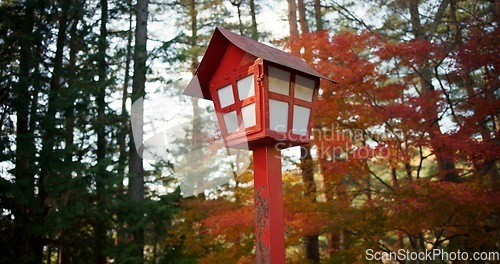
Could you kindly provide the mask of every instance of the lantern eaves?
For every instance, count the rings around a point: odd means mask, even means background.
[[[237,34],[222,28],[216,27],[203,58],[198,67],[193,78],[182,94],[186,95],[211,100],[212,100],[209,89],[209,84],[212,77],[220,65],[222,58],[230,44],[235,46],[247,53],[264,60],[308,74],[323,79],[330,80],[311,67],[302,59],[291,54],[251,39]]]

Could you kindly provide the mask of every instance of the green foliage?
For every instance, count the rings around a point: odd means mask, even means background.
[[[130,233],[142,227],[147,230],[146,242],[155,246],[164,238],[173,215],[177,213],[175,205],[179,197],[179,192],[168,194],[153,194],[143,204],[137,205],[129,202],[125,193],[123,169],[116,164],[120,154],[115,147],[118,143],[115,136],[123,130],[121,117],[113,108],[111,99],[119,89],[123,70],[114,68],[115,61],[125,60],[128,54],[120,49],[99,53],[99,42],[106,38],[107,43],[120,44],[118,35],[98,35],[101,3],[81,2],[76,5],[68,5],[69,1],[27,1],[15,3],[3,1],[0,5],[0,52],[2,56],[0,75],[1,97],[1,111],[0,204],[2,209],[0,217],[0,246],[2,250],[1,263],[38,263],[56,261],[66,263],[100,263],[103,258],[131,260],[134,245],[128,245]],[[130,5],[111,6],[110,15],[119,24],[121,16],[131,12]],[[138,220],[138,226],[125,225],[131,220]],[[101,94],[105,96],[103,103],[95,99]],[[155,250],[156,257],[169,252]],[[103,137],[97,136],[104,126]],[[137,263],[143,260],[132,259],[130,263]]]

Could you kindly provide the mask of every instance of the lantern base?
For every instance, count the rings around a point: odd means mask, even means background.
[[[237,149],[246,149],[253,150],[258,147],[264,145],[271,146],[277,150],[281,150],[296,146],[306,145],[310,143],[309,142],[299,141],[301,142],[288,141],[290,140],[285,141],[281,141],[271,138],[266,137],[261,139],[255,140],[250,142],[242,140],[240,141],[232,140],[225,143],[226,147]]]
[[[248,135],[244,135],[237,137],[230,137],[225,139],[224,142],[227,147],[238,149],[248,149],[252,150],[259,146],[265,145],[268,146],[273,146],[275,149],[280,150],[296,146],[305,145],[310,143],[310,139],[305,137],[297,138],[287,138],[284,133],[280,133],[276,137],[277,132],[271,131],[272,137],[267,134],[263,131],[253,134]]]

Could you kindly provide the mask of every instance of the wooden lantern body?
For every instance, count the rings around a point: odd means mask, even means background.
[[[217,27],[195,76],[186,89],[185,94],[213,100],[218,121],[225,144],[230,147],[241,147],[253,149],[257,145],[274,143],[277,148],[286,148],[291,146],[309,143],[316,93],[319,87],[320,78],[325,78],[311,68],[302,60],[290,54],[233,33]]]

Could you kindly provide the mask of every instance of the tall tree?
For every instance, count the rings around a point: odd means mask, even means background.
[[[306,145],[301,147],[301,154],[300,165],[302,180],[304,188],[304,198],[314,203],[316,202],[316,198],[317,194],[316,184],[314,178],[314,168],[313,159],[311,153],[311,145]],[[320,263],[319,240],[319,233],[312,233],[314,234],[309,234],[304,237],[305,242],[306,258],[316,264]]]
[[[308,45],[300,46],[292,44],[295,40],[299,38],[298,27],[296,18],[297,8],[298,8],[300,26],[301,30],[301,34],[309,34],[308,20],[306,16],[306,8],[303,0],[298,0],[296,5],[295,0],[291,0],[289,3],[289,11],[290,45],[292,52],[298,54],[301,49],[305,47],[304,57],[308,56],[309,49]],[[300,165],[301,173],[304,189],[304,198],[309,201],[316,202],[316,184],[314,178],[314,167],[311,152],[311,145],[305,145],[301,147]],[[319,242],[318,234],[310,233],[303,237],[305,245],[306,258],[314,263],[320,263]]]
[[[138,211],[134,212],[135,216],[131,217],[132,223],[133,247],[132,252],[136,263],[142,263],[144,258],[143,252],[144,248],[144,227],[141,222],[141,206],[144,200],[145,191],[144,182],[144,172],[142,156],[143,152],[142,142],[143,144],[143,120],[144,110],[142,104],[134,109],[132,114],[138,123],[137,130],[130,133],[129,154],[129,195],[132,202]],[[147,37],[148,0],[138,0],[136,4],[136,23],[134,53],[134,69],[131,98],[133,103],[145,97],[145,88],[147,68],[146,69],[147,53]],[[138,148],[135,146],[141,146]]]
[[[297,8],[295,0],[287,0],[288,4],[288,21],[289,25],[290,35],[291,40],[292,40],[300,35],[299,34],[297,22]]]
[[[435,152],[438,166],[442,175],[439,177],[443,180],[458,181],[458,175],[455,170],[454,159],[449,153],[446,148],[439,139],[442,135],[438,122],[439,118],[439,111],[436,104],[427,105],[430,106],[424,111],[428,111],[434,117],[429,119],[426,125],[433,129],[430,133],[431,143]],[[449,4],[449,1],[442,1],[430,24],[426,26],[425,31],[421,21],[421,15],[419,11],[419,1],[415,0],[408,1],[408,8],[410,15],[410,22],[413,36],[415,41],[424,40],[428,40],[434,37],[438,28],[438,24],[441,22],[443,15]],[[432,83],[432,77],[431,61],[425,61],[415,69],[419,77],[420,81],[421,95],[429,100],[434,100],[435,89]]]
[[[307,12],[304,0],[297,0],[297,7],[299,15],[299,20],[301,31],[304,35],[305,34],[309,33],[309,29],[308,20],[306,14]]]
[[[133,53],[133,38],[134,34],[133,25],[133,5],[131,0],[126,1],[126,9],[128,12],[128,28],[126,32],[126,38],[127,40],[126,45],[125,58],[124,75],[121,98],[121,111],[119,120],[119,128],[117,134],[118,152],[117,177],[118,175],[116,193],[116,199],[120,201],[126,200],[125,191],[123,182],[125,175],[129,153],[127,151],[127,136],[131,130],[130,125],[129,114],[127,110],[127,101],[129,97],[130,71]],[[125,229],[126,223],[124,210],[116,210],[118,226],[117,231],[117,237],[115,240],[115,244],[118,249],[118,255],[124,255],[123,248],[126,238]]]
[[[35,117],[30,114],[36,112],[37,105],[30,100],[30,96],[35,96],[32,85],[33,79],[33,73],[37,59],[35,49],[38,45],[34,29],[36,16],[35,14],[37,5],[33,2],[28,2],[21,6],[20,14],[15,14],[8,12],[11,10],[5,10],[10,21],[3,21],[7,24],[11,23],[14,27],[14,32],[21,36],[18,43],[20,47],[19,54],[19,65],[18,80],[13,89],[13,109],[16,113],[17,117],[16,125],[17,131],[16,139],[15,166],[14,172],[16,188],[20,191],[21,197],[14,197],[18,201],[13,201],[16,206],[12,208],[14,217],[13,243],[18,250],[10,253],[15,253],[9,257],[19,260],[22,263],[37,262],[41,261],[43,244],[42,239],[30,230],[40,226],[39,220],[43,213],[42,204],[36,194],[35,174],[37,169],[35,164],[35,128],[30,126],[30,121]]]
[[[97,134],[97,145],[96,156],[97,160],[96,177],[96,200],[97,214],[95,226],[95,239],[96,263],[102,264],[106,263],[106,255],[105,253],[107,237],[106,235],[107,231],[106,220],[108,214],[105,209],[107,201],[105,195],[108,178],[106,156],[107,141],[105,132],[106,128],[106,122],[105,111],[107,106],[105,100],[108,81],[107,76],[107,55],[106,50],[108,46],[108,31],[107,27],[108,19],[108,0],[100,0],[101,11],[100,32],[98,39],[98,53],[97,57],[98,71],[98,88],[96,96],[97,112],[97,117],[95,127]]]
[[[250,8],[251,24],[251,38],[255,40],[258,40],[259,38],[259,34],[257,26],[256,15],[256,7],[255,0],[250,0],[249,3]]]
[[[64,188],[58,188],[58,184],[65,181],[65,176],[59,169],[61,165],[60,151],[56,149],[58,147],[60,136],[57,127],[59,122],[57,115],[61,108],[59,101],[61,90],[63,86],[61,81],[64,79],[63,66],[64,54],[67,42],[67,32],[70,9],[71,4],[69,0],[61,0],[56,3],[61,6],[61,13],[57,22],[56,48],[53,63],[52,74],[47,95],[47,109],[42,121],[42,127],[43,131],[42,138],[42,147],[40,155],[40,168],[41,196],[45,204],[57,203],[57,198],[63,195],[65,192]],[[70,260],[65,243],[64,229],[58,241],[58,259]]]
[[[318,32],[323,30],[323,23],[321,7],[321,0],[314,0],[314,14],[316,26],[316,29]]]

